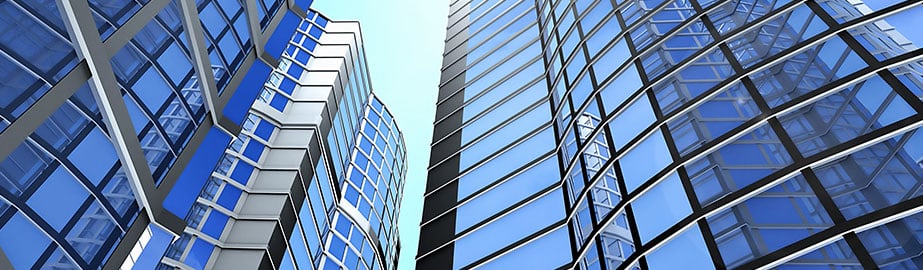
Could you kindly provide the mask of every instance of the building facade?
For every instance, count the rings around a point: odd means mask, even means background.
[[[0,175],[0,269],[395,269],[400,246],[396,224],[406,168],[402,135],[386,107],[372,94],[358,22],[334,22],[309,9],[312,1],[100,1],[3,1],[0,6],[2,89]]]
[[[803,269],[922,268],[920,225],[923,218],[923,134],[917,132],[923,123],[923,37],[917,29],[923,8],[920,1],[800,0],[459,0],[451,2],[417,263],[418,269],[753,269],[760,268]]]

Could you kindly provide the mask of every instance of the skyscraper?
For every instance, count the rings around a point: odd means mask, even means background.
[[[386,107],[372,94],[358,22],[333,22],[308,8],[312,1],[17,1],[0,1],[0,50],[2,121],[0,166],[0,269],[87,269],[395,269],[400,246],[396,224],[406,168],[402,135]]]
[[[923,167],[923,134],[917,131],[923,124],[923,36],[917,28],[923,13],[921,1],[785,0],[458,0],[451,3],[417,261],[418,269],[575,269],[844,268],[923,268],[919,253],[923,238],[917,234],[923,217]]]

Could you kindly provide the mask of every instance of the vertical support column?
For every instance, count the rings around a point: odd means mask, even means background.
[[[255,48],[255,52],[258,59],[262,59],[264,56],[264,46],[266,41],[263,37],[262,30],[260,26],[258,14],[257,10],[258,8],[256,0],[244,0],[244,5],[245,15],[247,16],[247,20],[252,43]],[[284,9],[279,11],[284,14]]]
[[[156,211],[160,212],[162,208],[160,204],[152,204],[148,196],[154,189],[154,181],[122,96],[114,74],[109,55],[103,45],[92,16],[88,2],[84,0],[56,0],[79,58],[86,61],[91,74],[90,83],[91,89],[109,133],[109,137],[113,144],[138,202],[150,211],[144,211],[153,222]]]
[[[190,44],[192,55],[192,60],[199,82],[200,89],[205,99],[205,104],[214,123],[220,123],[220,110],[216,106],[218,98],[217,86],[211,64],[206,43],[204,39],[204,31],[200,22],[196,5],[194,0],[179,0],[182,16],[183,26]]]

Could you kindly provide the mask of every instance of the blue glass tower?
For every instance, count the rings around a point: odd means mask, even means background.
[[[395,269],[399,247],[396,224],[405,170],[403,138],[388,110],[372,95],[358,22],[333,22],[309,9],[311,1],[262,0],[256,1],[201,0],[35,1],[0,1],[0,77],[0,239],[0,269],[339,269]]]
[[[923,122],[923,36],[917,28],[923,15],[921,1],[797,0],[459,0],[451,3],[417,264],[419,269],[831,269],[921,269],[919,230],[923,213],[923,133],[917,133]]]

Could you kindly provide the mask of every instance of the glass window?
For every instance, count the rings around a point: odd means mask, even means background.
[[[553,183],[557,183],[559,179],[558,174],[558,167],[556,159],[549,157],[543,161],[496,186],[490,190],[483,193],[465,203],[457,208],[456,223],[455,233],[460,232],[505,208],[531,195],[535,194]]]
[[[745,68],[768,59],[787,49],[797,45],[798,43],[810,38],[823,31],[827,30],[828,26],[806,5],[801,5],[791,11],[772,19],[760,26],[751,28],[738,37],[727,42],[733,54]],[[734,23],[728,19],[726,27]]]
[[[525,164],[550,150],[554,147],[554,135],[552,129],[548,128],[523,142],[494,157],[490,160],[467,172],[458,180],[459,190],[459,197],[465,197],[491,183],[509,172],[512,168],[517,168]]]
[[[465,89],[464,93],[466,101],[490,86],[496,83],[515,70],[531,60],[535,59],[541,55],[541,44],[535,41],[520,51],[515,55],[496,66],[491,70],[486,72],[482,75],[469,72],[465,74],[465,81],[470,83]],[[527,76],[530,80],[539,74],[532,76]],[[517,85],[524,85],[522,82]]]
[[[798,147],[804,156],[809,156],[865,134],[872,132],[880,128],[917,113],[880,77],[876,75],[868,80],[855,84],[800,109],[779,117],[786,131]]]
[[[120,230],[115,221],[111,219],[107,212],[100,203],[94,200],[82,214],[65,238],[70,245],[77,251],[84,261],[89,262],[96,258],[99,252],[105,254],[111,247],[115,243],[107,243],[107,239],[115,238],[119,239],[123,236],[124,232]]]
[[[773,252],[832,226],[833,224],[820,202],[814,194],[803,177],[799,175],[794,178],[767,190],[729,209],[708,218],[708,223],[716,241],[722,257],[728,267],[737,267],[756,258]]]
[[[848,220],[920,196],[923,192],[917,188],[923,181],[923,133],[916,129],[871,146],[829,163],[818,166],[814,170],[823,185],[843,214]]]
[[[97,186],[110,170],[114,164],[118,163],[119,159],[111,142],[98,128],[95,128],[89,132],[83,140],[71,153],[67,159],[90,181]]]
[[[642,51],[648,47],[653,41],[660,38],[671,31],[690,18],[696,13],[692,5],[691,1],[685,0],[671,0],[664,9],[658,10],[654,15],[643,21],[632,30],[630,34],[635,46],[638,51]]]
[[[600,57],[593,65],[593,70],[598,78],[607,78],[619,67],[626,63],[631,55],[626,42],[625,39],[621,39]]]
[[[571,261],[572,259],[566,227],[562,227],[551,232],[487,263],[477,269],[508,269],[512,266],[524,269],[545,269],[559,266]]]
[[[537,60],[528,64],[526,68],[521,70],[508,79],[502,82],[498,85],[488,90],[482,95],[473,99],[466,95],[465,101],[469,103],[465,105],[462,111],[463,117],[466,120],[471,118],[486,110],[497,103],[497,101],[503,99],[513,89],[518,89],[526,86],[535,81],[538,77],[542,75],[543,69],[542,61]],[[543,91],[547,91],[545,84],[540,81],[531,85],[534,87],[539,88]],[[470,87],[465,90],[466,93]]]
[[[641,58],[642,64],[649,78],[653,79],[662,75],[667,71],[684,62],[695,54],[700,52],[703,48],[714,41],[713,37],[708,31],[703,21],[697,19],[690,24],[673,35],[667,37],[665,40],[648,52]]]
[[[17,196],[21,194],[37,180],[42,172],[51,164],[52,160],[46,153],[42,151],[31,142],[25,141],[18,146],[0,165],[0,187]]]
[[[916,261],[919,253],[918,249],[919,245],[923,240],[919,231],[923,230],[923,214],[917,214],[859,233],[858,237],[864,246],[869,252],[877,265],[883,268],[890,269],[916,269],[920,267]]]
[[[563,197],[560,189],[557,189],[505,215],[477,229],[471,233],[455,241],[454,269],[458,269],[471,263],[549,225],[564,218]]]
[[[632,139],[639,135],[656,120],[655,116],[650,103],[646,95],[642,95],[633,103],[620,113],[610,122],[609,127],[612,133],[612,138],[616,149],[620,149],[625,146]]]
[[[688,65],[684,66],[672,75],[666,78],[660,83],[653,88],[656,97],[659,105],[664,115],[668,115],[675,110],[688,103],[691,99],[699,96],[705,93],[712,88],[718,85],[734,73],[732,68],[720,50],[713,50],[708,52],[703,56]]]
[[[788,101],[804,95],[866,66],[856,53],[851,50],[838,36],[821,44],[806,50],[782,61],[777,64],[757,72],[750,76],[759,91],[766,100],[770,107],[776,107]]]
[[[677,148],[682,156],[687,154],[723,135],[759,114],[760,110],[741,82],[735,84],[708,99],[687,113],[670,122],[668,126],[672,135]]]
[[[639,233],[642,243],[649,241],[693,212],[692,211],[678,175],[674,173],[645,193],[641,195],[638,199],[631,203]]]
[[[535,83],[530,87],[516,94],[511,98],[498,104],[487,113],[478,116],[479,118],[471,122],[468,126],[464,127],[463,140],[463,144],[472,138],[474,138],[494,127],[511,116],[523,110],[540,99],[546,96],[547,92],[541,83]],[[464,121],[468,121],[479,112],[469,112],[468,107],[467,105],[462,111]],[[502,89],[497,92],[505,91],[509,89]],[[475,127],[481,127],[476,129]]]
[[[699,228],[696,224],[680,234],[659,248],[647,255],[647,261],[649,269],[715,269]]]
[[[517,118],[501,127],[493,127],[492,132],[484,137],[468,146],[460,154],[460,170],[464,170],[488,156],[493,154],[497,151],[518,140],[528,132],[537,128],[542,124],[546,123],[550,117],[547,106],[537,106],[529,112]],[[463,135],[467,130],[462,130]]]
[[[35,193],[28,199],[27,204],[55,229],[61,231],[67,222],[71,220],[78,210],[85,202],[89,195],[85,187],[80,184],[70,173],[61,166],[59,166],[52,175],[48,177]]]
[[[840,240],[835,242],[780,265],[778,269],[784,270],[809,269],[860,269],[860,263],[845,240]],[[820,265],[818,262],[824,262]]]
[[[48,248],[50,241],[48,237],[42,232],[37,229],[30,221],[19,212],[15,212],[12,216],[0,230],[0,246],[12,265],[17,269],[29,269],[44,252]],[[0,200],[0,204],[4,203]]]
[[[628,193],[633,192],[637,187],[646,182],[652,177],[668,165],[672,163],[672,158],[665,142],[663,135],[659,132],[655,132],[650,136],[642,141],[622,158],[620,159],[620,163]]]
[[[775,134],[768,125],[763,125],[753,131],[722,147],[716,151],[704,157],[689,163],[686,167],[698,199],[705,205],[723,196],[747,186],[764,177],[792,163],[792,160]]]
[[[615,77],[611,81],[601,92],[602,102],[607,114],[609,114],[624,102],[629,97],[637,91],[643,84],[637,69],[632,66],[628,68],[623,72]]]

